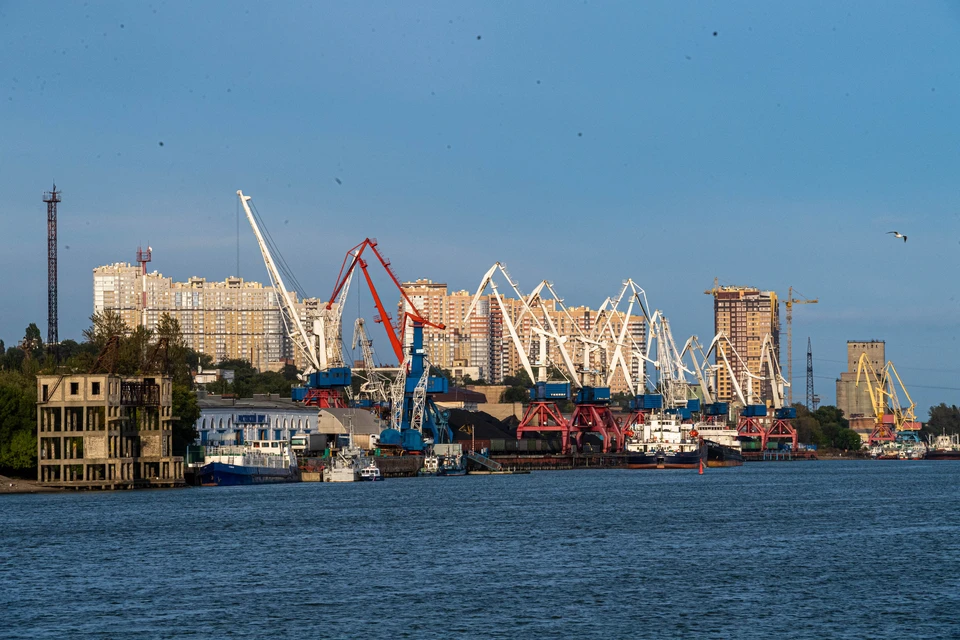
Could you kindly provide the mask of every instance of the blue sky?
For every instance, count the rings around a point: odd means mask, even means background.
[[[46,333],[45,191],[54,178],[64,193],[60,214],[60,336],[78,339],[92,310],[92,267],[133,258],[138,244],[154,246],[154,268],[179,280],[196,274],[217,280],[236,273],[236,189],[250,193],[308,295],[329,296],[344,252],[367,236],[376,237],[403,279],[426,277],[471,290],[493,261],[502,260],[526,290],[547,277],[570,304],[597,306],[629,276],[646,288],[651,304],[669,315],[676,336],[712,335],[711,281],[786,291],[789,285],[821,303],[797,308],[794,320],[795,398],[803,396],[806,336],[813,337],[818,394],[833,403],[835,376],[844,368],[846,339],[884,339],[923,416],[932,402],[960,403],[958,252],[960,248],[960,187],[958,183],[960,5],[948,2],[870,2],[800,3],[546,2],[188,3],[0,3],[0,268],[4,274],[0,337],[13,344],[32,320]],[[240,276],[267,279],[249,229],[243,226]],[[894,228],[909,235],[906,245],[884,233]]]

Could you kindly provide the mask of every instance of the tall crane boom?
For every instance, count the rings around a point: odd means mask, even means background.
[[[305,375],[326,369],[326,353],[318,351],[315,342],[316,338],[308,334],[301,320],[293,298],[284,283],[274,260],[249,205],[251,197],[244,195],[242,191],[238,189],[237,194],[244,209],[247,218],[254,232],[264,260],[265,265],[274,287],[281,294],[277,297],[281,303],[283,312],[293,326],[288,332],[291,339],[307,360]]]
[[[794,304],[814,304],[818,303],[818,299],[807,299],[802,296],[798,299],[793,297],[793,286],[788,287],[788,299],[784,302],[786,309],[787,337],[787,368],[788,390],[787,404],[792,406],[792,385],[793,381],[792,372],[793,365],[792,354],[792,316]]]

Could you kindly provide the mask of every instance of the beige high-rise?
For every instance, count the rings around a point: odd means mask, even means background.
[[[522,366],[515,346],[504,323],[503,314],[494,296],[490,294],[482,296],[468,321],[463,321],[474,295],[467,291],[447,292],[447,284],[424,280],[403,283],[404,292],[430,322],[446,325],[444,330],[424,327],[424,343],[428,358],[433,365],[448,369],[458,366],[478,367],[482,379],[493,384],[500,384],[505,377],[519,373]],[[569,307],[566,314],[553,300],[544,300],[547,311],[559,334],[567,338],[567,351],[579,350],[582,341],[578,340],[579,332],[589,335],[597,325],[599,312],[588,307]],[[534,336],[532,319],[527,315],[515,326],[521,342],[528,347],[531,362],[535,361],[539,342]],[[632,317],[627,331],[642,350],[646,344],[646,324],[642,318]],[[628,348],[623,352],[635,384],[643,368],[643,360]],[[512,320],[521,316],[522,303],[515,298],[501,297]],[[611,384],[611,393],[629,393],[625,376],[618,370]],[[595,351],[591,357],[591,369],[605,371],[604,356]],[[625,314],[618,312],[610,319],[614,334],[619,336]],[[562,363],[559,348],[550,341],[548,359],[554,363]],[[407,326],[405,345],[412,341],[412,328]],[[599,376],[587,383],[605,385]],[[404,313],[405,302],[398,304],[398,313]],[[612,339],[608,336],[605,340],[612,350]],[[584,363],[578,358],[574,364],[580,368]]]
[[[779,340],[780,322],[777,294],[771,291],[763,292],[753,287],[721,286],[714,289],[715,333],[724,332],[736,351],[744,361],[748,370],[754,375],[767,377],[766,372],[761,373],[761,348],[766,335],[770,334],[774,348],[774,356],[779,364]],[[730,377],[725,367],[721,366],[717,374],[717,401],[732,402],[737,399]],[[733,370],[745,396],[750,385],[750,379],[743,367],[731,353],[726,353]],[[765,403],[772,399],[772,389],[768,379],[761,386],[758,380],[753,380],[752,385],[756,402]]]

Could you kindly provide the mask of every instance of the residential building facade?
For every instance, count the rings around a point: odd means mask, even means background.
[[[176,282],[158,272],[143,273],[139,267],[124,262],[94,268],[94,312],[116,311],[129,327],[142,326],[153,331],[164,313],[179,321],[185,342],[189,348],[208,355],[216,362],[232,359],[245,359],[259,370],[278,370],[288,361],[303,367],[303,354],[296,353],[286,333],[283,314],[275,288],[233,277],[217,283],[198,277],[191,277],[185,282]],[[313,325],[311,319],[319,307],[317,299],[298,300],[294,298],[298,311],[309,331]]]
[[[446,284],[425,280],[402,283],[404,291],[428,321],[446,326],[443,330],[427,326],[424,330],[424,344],[428,358],[433,365],[450,370],[460,367],[476,368],[480,379],[493,384],[501,384],[505,377],[522,371],[522,363],[503,317],[504,313],[493,294],[480,297],[470,316],[465,318],[474,295],[467,291],[448,292]],[[558,333],[566,339],[565,348],[577,367],[584,366],[581,336],[597,331],[597,322],[604,322],[599,311],[583,306],[561,309],[555,301],[544,299],[544,307]],[[537,325],[528,313],[524,315],[522,300],[501,296],[501,300],[532,363],[538,361],[539,339],[533,329]],[[645,371],[643,359],[631,347],[624,347],[624,353],[635,387]],[[642,317],[631,317],[628,332],[640,351],[646,349],[646,323]],[[612,393],[630,393],[623,371],[617,370],[610,385]],[[597,384],[606,374],[603,356],[593,351],[590,365],[598,371],[597,379],[590,382]],[[618,337],[626,314],[608,312],[613,334]],[[560,348],[552,341],[548,341],[548,361],[562,367]],[[407,345],[412,339],[412,327],[408,326],[404,338]],[[402,315],[409,307],[402,300],[397,310]],[[611,350],[614,346],[612,336],[603,339]]]
[[[772,342],[775,362],[779,363],[780,320],[777,294],[772,291],[761,291],[753,287],[719,286],[713,290],[714,299],[715,333],[723,332],[743,362],[741,363],[732,352],[725,355],[745,396],[750,388],[754,395],[753,402],[763,404],[772,400],[772,389],[768,372],[762,371],[761,351],[764,340],[769,335]],[[734,402],[738,400],[729,373],[718,356],[717,364],[721,365],[717,372],[717,400],[723,402]],[[719,348],[725,348],[722,342]]]

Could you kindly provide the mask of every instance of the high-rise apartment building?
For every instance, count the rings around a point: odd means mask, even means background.
[[[874,418],[874,412],[866,381],[866,376],[861,376],[861,384],[857,386],[857,372],[860,359],[862,354],[866,354],[868,360],[874,371],[879,373],[885,365],[885,341],[847,341],[847,370],[841,373],[836,383],[837,408],[842,409],[846,418],[861,417]]]
[[[521,365],[517,350],[504,323],[503,312],[492,294],[481,296],[470,318],[464,321],[474,295],[466,291],[448,293],[446,284],[423,280],[403,283],[404,292],[430,322],[445,324],[443,331],[429,326],[424,328],[424,345],[431,364],[447,369],[459,366],[478,367],[481,378],[497,385],[506,377],[518,373]],[[599,312],[587,307],[570,307],[566,312],[558,308],[554,300],[544,300],[547,311],[559,334],[566,337],[567,352],[580,351],[582,344],[578,339],[580,332],[588,335],[595,330]],[[539,344],[528,313],[516,326],[518,336],[534,362]],[[646,345],[646,323],[641,317],[631,318],[628,332],[642,350]],[[643,369],[643,360],[627,348],[624,355],[635,382]],[[503,297],[504,306],[513,321],[521,317],[522,302],[518,299]],[[629,393],[623,371],[617,371],[610,387],[613,393]],[[559,348],[551,340],[548,344],[548,360],[554,363],[562,362]],[[625,314],[617,313],[610,320],[615,335],[619,336]],[[595,351],[591,355],[591,366],[601,370],[604,356]],[[406,345],[412,340],[412,328],[407,326]],[[405,301],[398,305],[399,314],[405,311]],[[580,359],[574,363],[579,367],[584,364]],[[605,340],[612,347],[611,340],[608,336]]]
[[[294,362],[299,368],[304,365],[302,354],[296,353],[286,333],[282,314],[274,288],[232,277],[220,282],[208,282],[205,278],[193,277],[186,282],[175,282],[157,272],[143,274],[139,267],[124,262],[94,268],[94,312],[101,312],[109,310],[118,313],[129,327],[143,326],[154,331],[162,314],[166,313],[179,321],[186,344],[190,348],[208,355],[216,362],[232,359],[245,359],[259,370],[278,369],[286,362]],[[318,301],[313,298],[295,302],[302,319],[306,320],[318,307]],[[312,322],[306,322],[305,327],[312,328]]]
[[[723,332],[728,338],[733,347],[743,360],[749,372],[755,376],[769,378],[767,372],[761,370],[761,348],[766,335],[770,335],[773,344],[775,361],[779,364],[779,340],[780,322],[777,294],[771,291],[763,292],[753,287],[720,286],[714,289],[715,333]],[[727,353],[727,358],[745,395],[751,386],[755,395],[754,401],[764,403],[772,399],[772,388],[769,380],[765,379],[761,386],[758,379],[751,379],[740,363],[731,353]],[[717,400],[726,402],[737,400],[729,374],[722,365],[717,372]],[[717,364],[723,364],[719,358]]]

